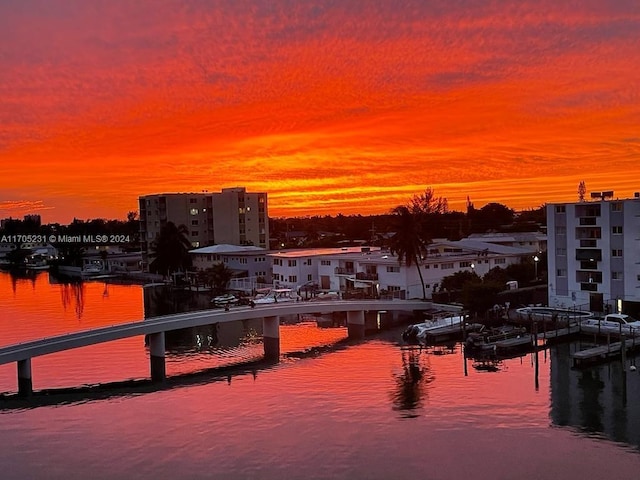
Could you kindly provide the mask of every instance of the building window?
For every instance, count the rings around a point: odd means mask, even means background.
[[[191,236],[198,236],[198,231],[191,231]]]
[[[194,204],[197,203],[197,199],[195,198],[190,198],[190,204]]]
[[[198,224],[198,220],[192,220],[191,223],[192,226],[197,226]]]
[[[504,258],[497,258],[494,260],[494,264],[504,264],[506,263],[506,259]]]
[[[290,279],[288,280],[290,283],[294,283],[297,282],[297,276],[294,275],[290,275],[288,278]]]
[[[312,281],[312,276],[313,275],[309,274],[307,276],[307,281]]]
[[[612,229],[612,233],[615,235],[621,235],[623,232],[623,227],[621,226],[613,226]]]
[[[612,252],[612,257],[622,257],[623,255],[623,250],[621,249],[613,249]]]
[[[307,259],[306,261],[305,259],[304,265],[310,266],[312,265],[312,261],[311,259]]]
[[[460,268],[470,268],[472,264],[468,261],[462,261],[464,262],[460,262]]]
[[[193,215],[197,215],[199,212],[200,211],[196,208],[191,208],[190,210],[190,214]]]
[[[612,202],[611,205],[611,211],[622,211],[622,202]]]
[[[555,208],[556,213],[566,213],[566,206],[564,205],[557,205]]]
[[[297,261],[295,260],[288,260],[288,265],[289,267],[293,267],[297,266]]]
[[[387,291],[391,292],[400,291],[401,289],[401,287],[400,286],[390,285],[387,287]]]
[[[282,266],[282,260],[280,259],[276,258],[273,260],[273,264],[278,266]]]
[[[557,248],[556,249],[556,255],[561,256],[566,256],[566,248],[563,248],[559,247]]]
[[[623,272],[616,271],[612,271],[614,272],[611,272],[611,278],[614,280],[622,280],[623,278]]]
[[[398,266],[387,266],[386,269],[387,272],[390,273],[399,273],[400,271],[400,267]]]
[[[329,260],[321,260],[321,265],[324,266],[329,266],[331,265],[331,261]]]
[[[454,268],[454,264],[452,263],[444,263],[442,264],[441,265],[441,269],[452,269]]]
[[[566,269],[557,269],[557,276],[560,277],[566,277],[567,274]]]

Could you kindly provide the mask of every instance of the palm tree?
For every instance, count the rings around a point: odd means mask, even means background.
[[[395,233],[390,240],[390,249],[393,254],[397,254],[399,263],[404,263],[408,267],[415,264],[418,271],[423,293],[423,299],[426,299],[426,290],[421,269],[422,258],[427,255],[427,249],[429,242],[425,235],[425,230],[421,213],[403,205],[396,207],[392,210],[395,222]]]
[[[178,227],[172,222],[167,222],[161,229],[159,234],[152,246],[151,256],[152,260],[148,267],[152,273],[160,273],[167,276],[174,272],[180,271],[184,271],[191,266],[191,258],[188,251],[193,247],[188,239],[188,230],[186,226],[182,225]]]
[[[220,262],[216,263],[205,271],[208,279],[208,283],[212,286],[215,294],[221,294],[225,292],[230,281],[233,276],[233,271],[227,267],[225,264]]]

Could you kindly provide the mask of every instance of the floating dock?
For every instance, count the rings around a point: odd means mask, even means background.
[[[577,368],[580,367],[600,363],[617,358],[624,360],[628,352],[632,352],[640,350],[640,342],[635,338],[623,339],[622,341],[599,346],[577,352],[572,355],[573,362],[573,366]]]

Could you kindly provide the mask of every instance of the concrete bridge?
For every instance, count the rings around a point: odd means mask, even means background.
[[[454,312],[460,312],[459,307],[447,305],[436,305],[430,302],[419,300],[343,300],[338,301],[284,303],[249,307],[234,307],[229,310],[209,310],[164,316],[89,330],[77,332],[21,343],[0,348],[0,365],[17,361],[18,391],[20,395],[26,396],[32,393],[32,381],[31,358],[62,351],[136,336],[149,335],[150,373],[153,382],[162,382],[166,379],[165,358],[165,332],[174,330],[218,323],[263,318],[263,338],[265,359],[277,361],[280,355],[279,328],[279,316],[339,312],[347,312],[347,325],[350,339],[364,337],[365,319],[365,311],[389,311],[393,312],[424,311],[436,309]]]

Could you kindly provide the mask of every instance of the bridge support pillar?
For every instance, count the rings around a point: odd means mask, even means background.
[[[263,340],[265,360],[278,361],[280,356],[280,350],[279,317],[276,316],[263,317]]]
[[[348,337],[351,339],[362,339],[365,335],[365,311],[347,311],[347,323]]]
[[[149,337],[150,365],[151,380],[155,383],[160,383],[165,381],[166,377],[165,354],[165,335],[163,331],[158,333],[150,334]]]
[[[19,396],[29,396],[33,393],[32,380],[31,361],[31,357],[23,360],[19,360],[17,363],[18,391]]]

